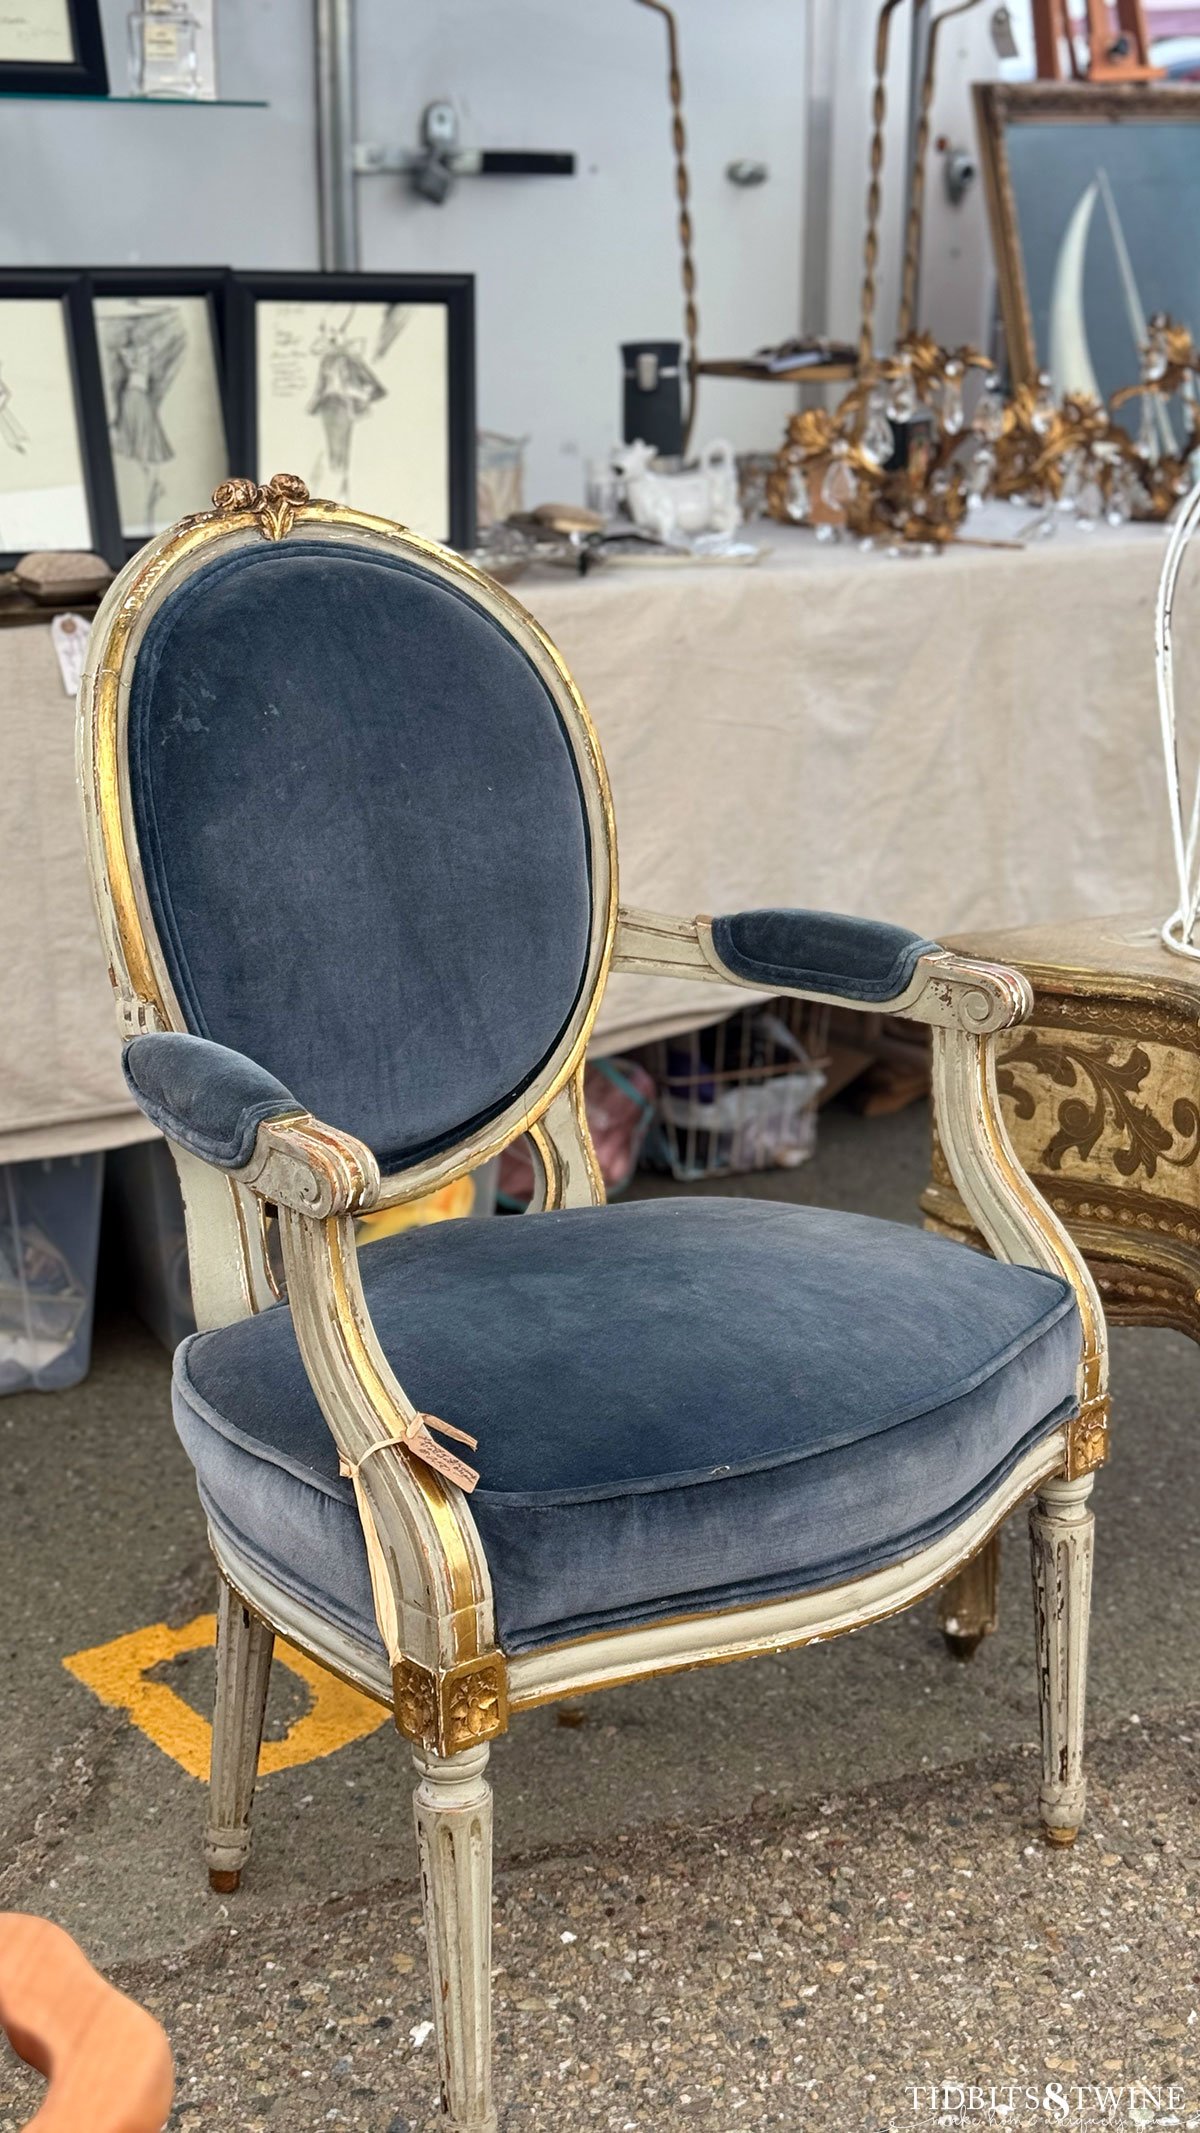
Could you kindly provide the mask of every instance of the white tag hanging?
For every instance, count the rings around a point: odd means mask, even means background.
[[[1010,10],[1006,5],[1000,5],[993,13],[990,26],[995,51],[1000,60],[1012,60],[1018,58],[1019,51]]]
[[[65,693],[72,699],[76,697],[82,675],[90,633],[90,623],[81,616],[67,613],[55,617],[51,624],[51,639],[58,662]]]

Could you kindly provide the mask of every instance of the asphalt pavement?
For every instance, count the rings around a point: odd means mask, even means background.
[[[967,1666],[946,1656],[931,1603],[864,1634],[794,1654],[686,1675],[527,1715],[495,1746],[497,2071],[503,2133],[574,2126],[623,2133],[730,2133],[739,2128],[878,2129],[942,2125],[1200,2126],[1200,1573],[1196,1447],[1200,1358],[1180,1335],[1131,1330],[1114,1334],[1114,1457],[1099,1478],[1090,1714],[1091,1813],[1074,1853],[1050,1854],[1036,1837],[1036,1699],[1026,1541],[1020,1517],[1005,1531],[1001,1627]],[[259,1783],[252,1860],[236,1897],[213,1897],[202,1867],[200,1766],[211,1681],[214,1583],[192,1477],[169,1423],[169,1361],[109,1287],[102,1298],[91,1375],[72,1392],[1,1399],[0,1906],[50,1915],[167,2024],[179,2069],[173,2127],[285,2133],[326,2125],[369,2133],[427,2133],[436,2104],[405,1750],[390,1726],[277,1665],[267,1731],[277,1765]],[[914,1220],[928,1155],[925,1113],[866,1122],[831,1109],[812,1165],[734,1187]],[[0,2133],[25,2124],[41,2084],[0,2051]]]

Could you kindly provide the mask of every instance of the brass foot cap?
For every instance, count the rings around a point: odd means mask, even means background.
[[[960,1662],[967,1662],[973,1658],[984,1638],[984,1632],[962,1634],[944,1630],[943,1635],[946,1646],[951,1655]]]
[[[1068,1848],[1075,1843],[1079,1831],[1075,1828],[1060,1827],[1042,1824],[1043,1834],[1046,1842],[1054,1848]]]
[[[210,1868],[208,1877],[211,1890],[219,1894],[229,1894],[238,1890],[240,1884],[241,1874],[239,1869],[226,1870]]]

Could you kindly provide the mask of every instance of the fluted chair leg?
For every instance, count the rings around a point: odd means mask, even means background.
[[[1073,1843],[1083,1820],[1086,1792],[1083,1762],[1088,1635],[1092,1574],[1094,1518],[1088,1502],[1094,1478],[1090,1473],[1074,1481],[1054,1480],[1041,1485],[1030,1513],[1043,1764],[1040,1804],[1043,1832],[1050,1843],[1061,1846]]]
[[[965,1661],[971,1658],[984,1638],[996,1630],[998,1619],[998,1591],[1000,1536],[998,1532],[992,1535],[943,1590],[939,1612],[940,1624],[947,1647],[955,1657]]]
[[[447,1758],[416,1748],[413,1756],[420,1778],[414,1800],[443,2109],[449,2133],[496,2133],[491,2083],[491,1982],[492,1794],[485,1775],[490,1750],[483,1744]]]
[[[254,1793],[275,1633],[249,1611],[222,1576],[218,1603],[216,1690],[205,1857],[212,1889],[225,1894],[236,1890],[251,1845],[250,1811]]]

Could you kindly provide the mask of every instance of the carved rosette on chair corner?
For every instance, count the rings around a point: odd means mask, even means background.
[[[1094,1288],[1077,1251],[1014,1160],[997,1106],[992,1047],[1029,1009],[1024,980],[893,928],[805,912],[748,912],[710,922],[618,909],[612,808],[598,743],[577,689],[544,632],[506,591],[437,545],[275,479],[223,485],[213,509],[157,539],[124,570],[96,619],[81,699],[81,773],[97,904],[118,998],[130,1089],[172,1145],[184,1190],[197,1324],[174,1363],[175,1424],[193,1462],[222,1583],[208,1864],[224,1889],[242,1870],[273,1634],[280,1633],[391,1709],[417,1763],[416,1809],[445,2118],[462,2133],[491,2130],[489,1742],[519,1713],[556,1697],[820,1640],[906,1608],[962,1570],[1015,1505],[1035,1497],[1047,1833],[1067,1842],[1080,1822],[1091,1468],[1102,1457],[1106,1347]],[[584,1055],[609,969],[681,976],[901,1014],[932,1027],[947,1167],[994,1257],[964,1252],[919,1230],[770,1201],[691,1198],[606,1206],[581,1100]],[[529,1218],[438,1224],[357,1247],[355,1220],[464,1175],[527,1130],[540,1189]],[[288,1300],[277,1299],[265,1244],[268,1209],[278,1220]]]

